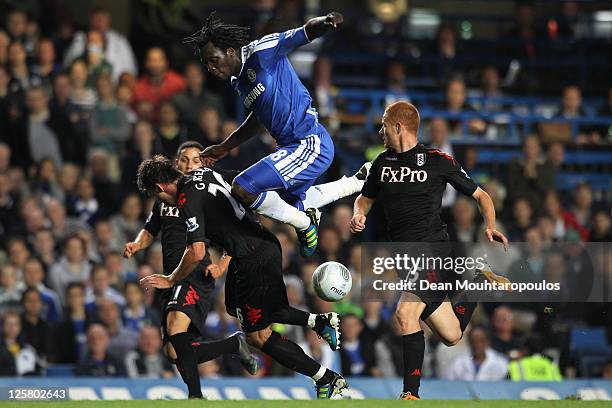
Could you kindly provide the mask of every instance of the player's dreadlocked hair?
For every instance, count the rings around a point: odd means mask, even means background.
[[[145,160],[139,165],[137,173],[137,185],[139,190],[144,193],[149,193],[149,194],[155,190],[157,184],[165,184],[170,183],[180,178],[182,175],[164,155],[156,155],[149,159]]]
[[[201,50],[208,42],[212,42],[216,46],[225,51],[230,47],[238,50],[249,42],[249,35],[250,27],[245,27],[223,23],[220,19],[216,17],[216,13],[214,10],[207,18],[203,27],[192,35],[183,39],[183,44],[192,46],[194,54],[198,56],[201,61]]]

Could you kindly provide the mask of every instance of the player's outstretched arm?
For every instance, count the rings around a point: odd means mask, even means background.
[[[335,12],[331,12],[325,16],[317,17],[309,20],[305,25],[305,29],[307,37],[311,41],[324,35],[336,28],[343,23],[343,17],[341,13]]]
[[[508,241],[504,234],[496,230],[496,217],[494,205],[488,193],[479,187],[478,187],[472,196],[477,201],[479,209],[484,219],[486,228],[485,233],[489,242],[497,241],[503,244],[506,253],[508,249]]]
[[[209,265],[204,271],[205,275],[213,277],[214,279],[218,279],[226,273],[228,269],[231,257],[226,255],[218,261]]]
[[[172,287],[189,275],[204,258],[206,253],[205,242],[194,242],[186,247],[180,262],[174,271],[168,276],[157,274],[147,276],[140,281],[141,285],[146,289],[152,288],[165,289]]]
[[[126,243],[124,247],[124,252],[123,254],[125,258],[129,258],[137,252],[146,248],[152,244],[154,237],[150,232],[145,229],[141,229],[141,230],[134,241]]]
[[[251,111],[244,122],[221,143],[219,144],[208,147],[200,153],[201,158],[205,166],[211,166],[214,162],[223,158],[234,148],[240,145],[250,138],[259,133],[262,128],[262,125],[256,115]]]
[[[360,194],[355,201],[353,211],[353,217],[351,221],[351,233],[359,233],[365,229],[366,217],[371,209],[375,199],[364,196]]]

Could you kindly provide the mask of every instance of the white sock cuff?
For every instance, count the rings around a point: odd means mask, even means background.
[[[308,323],[308,327],[312,329],[313,329],[316,323],[316,319],[317,315],[312,313],[309,314]]]
[[[315,382],[322,378],[326,372],[326,367],[322,366],[320,366],[319,370],[311,377]]]

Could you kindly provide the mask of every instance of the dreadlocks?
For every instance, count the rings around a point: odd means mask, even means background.
[[[231,24],[226,24],[216,17],[216,13],[214,10],[207,18],[203,27],[192,35],[183,39],[182,44],[192,45],[194,54],[201,60],[201,48],[205,46],[208,42],[212,42],[216,46],[226,51],[229,47],[237,50],[249,42],[249,35],[250,27],[243,27]]]

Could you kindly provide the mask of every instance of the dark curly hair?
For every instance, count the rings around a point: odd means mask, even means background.
[[[212,11],[206,20],[203,27],[190,36],[183,39],[183,44],[192,46],[194,54],[202,61],[201,50],[208,42],[212,42],[215,46],[225,51],[230,47],[237,50],[249,42],[249,35],[250,27],[246,27],[223,23],[216,15],[216,11]]]
[[[170,183],[180,178],[183,175],[176,169],[174,167],[169,159],[162,155],[156,155],[149,159],[144,160],[139,166],[137,173],[137,184],[138,188],[141,192],[148,193],[154,192],[157,184],[165,184]]]

